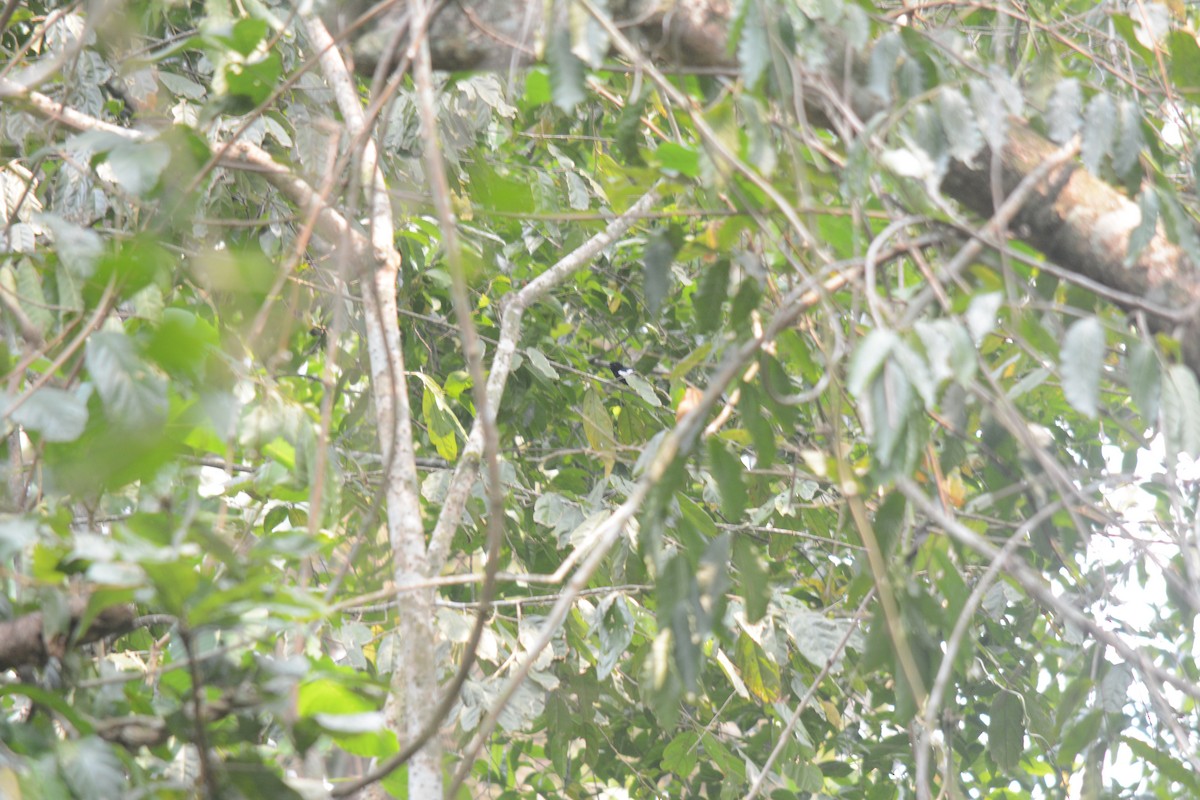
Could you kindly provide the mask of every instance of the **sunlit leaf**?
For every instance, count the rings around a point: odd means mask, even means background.
[[[164,377],[142,359],[131,339],[121,333],[101,332],[88,338],[85,358],[90,376],[104,405],[108,418],[120,427],[133,430],[155,429],[165,423],[167,415],[167,385]]]
[[[756,87],[765,72],[770,60],[770,47],[763,19],[757,3],[750,2],[743,5],[740,34],[737,40],[737,54],[741,77],[746,86],[752,89]]]
[[[1127,356],[1128,387],[1132,398],[1146,420],[1157,419],[1161,395],[1162,373],[1156,349],[1144,341],[1136,341],[1129,349]]]
[[[699,153],[695,150],[683,146],[669,141],[662,143],[656,147],[653,154],[655,160],[660,168],[669,174],[677,174],[695,178],[699,175],[700,165]]]
[[[1047,105],[1046,116],[1049,127],[1050,138],[1055,142],[1064,143],[1078,132],[1082,124],[1082,94],[1078,80],[1068,78],[1061,81],[1056,85]]]
[[[772,661],[760,645],[743,631],[738,637],[734,661],[748,690],[763,703],[773,702],[779,698],[781,686],[778,666]]]
[[[1200,385],[1192,371],[1183,365],[1173,364],[1168,369],[1163,383],[1162,404],[1164,419],[1164,432],[1170,445],[1175,451],[1187,453],[1195,457],[1200,457]]]
[[[1116,110],[1112,100],[1107,93],[1102,92],[1095,95],[1086,105],[1081,152],[1081,159],[1090,172],[1098,174],[1102,160],[1112,152],[1116,133]]]
[[[971,107],[960,91],[951,88],[943,90],[938,96],[938,108],[945,133],[949,143],[949,152],[952,157],[963,162],[970,162],[983,145],[983,138]]]
[[[884,329],[875,329],[859,345],[851,361],[847,379],[847,388],[853,396],[861,396],[869,384],[879,372],[899,339],[892,331]]]
[[[525,354],[531,367],[539,376],[548,380],[556,380],[560,377],[558,373],[539,349],[531,347],[525,349]]]
[[[87,399],[91,392],[91,386],[84,385],[74,392],[70,392],[52,387],[42,387],[11,413],[11,420],[33,432],[39,433],[46,441],[57,442],[75,441],[83,432],[88,419]]]
[[[1099,400],[1100,380],[1105,354],[1105,332],[1102,324],[1096,317],[1085,317],[1072,324],[1065,334],[1060,355],[1060,367],[1062,375],[1064,396],[1078,411],[1089,417],[1096,416]]]

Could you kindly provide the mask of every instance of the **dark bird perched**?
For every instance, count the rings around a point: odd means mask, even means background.
[[[614,377],[618,380],[627,385],[627,377],[636,371],[632,368],[616,361],[609,361],[608,366]]]
[[[628,375],[637,373],[635,369],[621,362],[613,360],[608,360],[598,357],[593,357],[588,360],[594,367],[606,367],[611,373],[614,379],[628,386],[626,379]]]

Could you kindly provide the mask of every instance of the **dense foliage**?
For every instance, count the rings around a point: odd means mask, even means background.
[[[714,3],[723,61],[702,64],[645,37],[675,21],[575,0],[527,33],[542,62],[522,69],[427,73],[420,2],[390,42],[394,74],[349,44],[365,29],[377,38],[393,9],[337,36],[360,70],[346,75],[310,9],[284,2],[8,3],[0,17],[0,305],[4,472],[0,542],[0,796],[34,798],[339,796],[410,743],[423,753],[363,789],[404,796],[573,797],[1200,797],[1196,612],[1200,607],[1200,391],[1190,350],[1200,284],[1195,194],[1200,11],[1181,2],[894,3],[844,0]],[[1075,174],[1109,204],[1027,211]],[[1111,280],[1071,261],[1081,246],[1119,247]],[[1168,286],[1137,271],[1147,255],[1174,254]],[[1019,140],[1039,155],[1023,172],[999,156]],[[492,19],[486,1],[438,11]],[[1106,227],[1139,211],[1116,240]]]

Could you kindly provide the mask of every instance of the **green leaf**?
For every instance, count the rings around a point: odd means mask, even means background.
[[[896,361],[887,361],[882,372],[870,385],[869,403],[872,423],[871,427],[872,443],[877,460],[885,470],[907,463],[907,457],[912,455],[910,416],[914,413],[913,388],[906,372]]]
[[[1200,789],[1200,781],[1191,767],[1186,765],[1172,754],[1154,747],[1143,740],[1134,736],[1121,736],[1121,742],[1130,748],[1135,759],[1152,765],[1167,778],[1180,784],[1184,787],[1194,796]]]
[[[1094,174],[1098,174],[1102,160],[1112,152],[1117,127],[1116,108],[1110,96],[1104,92],[1099,92],[1088,102],[1085,112],[1085,122],[1081,150],[1081,159],[1087,169]]]
[[[55,251],[59,259],[75,277],[86,278],[93,274],[98,260],[104,252],[104,240],[96,231],[82,227],[56,214],[42,213],[35,216],[35,220],[40,224],[50,229],[54,239]]]
[[[741,20],[740,33],[737,39],[737,52],[739,68],[742,80],[748,89],[753,90],[757,87],[770,62],[770,44],[761,11],[758,3],[750,2],[742,5],[743,12]]]
[[[200,587],[201,578],[194,563],[186,559],[175,561],[142,561],[141,565],[155,588],[158,602],[164,612],[183,619],[187,618],[186,611]]]
[[[123,334],[112,332],[99,332],[88,338],[85,357],[89,375],[103,403],[107,417],[120,427],[132,430],[145,431],[161,427],[166,422],[168,408],[166,380],[145,362],[138,353],[132,340]]]
[[[997,320],[997,314],[1003,301],[1003,293],[993,292],[977,296],[972,299],[965,316],[967,327],[974,341],[978,343],[995,328]]]
[[[39,433],[47,442],[70,442],[82,435],[88,420],[87,400],[92,388],[85,384],[73,392],[47,386],[40,389],[11,414],[12,421],[33,432]]]
[[[653,234],[645,248],[643,270],[643,290],[647,309],[650,316],[657,316],[670,289],[672,280],[671,267],[677,249],[668,230],[660,229]]]
[[[1193,33],[1180,29],[1175,29],[1168,33],[1166,39],[1170,55],[1169,69],[1172,81],[1177,89],[1194,101],[1200,94],[1200,46]]]
[[[1057,143],[1061,144],[1066,142],[1079,131],[1082,124],[1081,110],[1082,106],[1082,92],[1078,81],[1073,78],[1065,78],[1055,86],[1047,105],[1046,116],[1050,138]]]
[[[533,186],[522,175],[512,172],[503,172],[485,163],[472,164],[470,171],[471,200],[473,204],[487,209],[510,213],[532,213],[535,209]]]
[[[158,185],[160,177],[171,161],[171,149],[161,142],[139,142],[117,146],[109,152],[105,163],[112,172],[112,176],[123,189],[133,195],[141,197],[147,195]]]
[[[1104,721],[1104,711],[1100,708],[1092,708],[1066,729],[1062,737],[1057,756],[1061,763],[1069,764],[1073,762],[1076,756],[1096,741]]]
[[[666,377],[671,381],[676,381],[686,376],[701,363],[705,361],[713,350],[712,342],[705,342],[699,346],[676,364]]]
[[[730,263],[728,259],[722,258],[706,269],[700,279],[698,288],[692,297],[697,330],[701,333],[710,333],[718,329],[722,321],[722,306],[728,294]]]
[[[958,321],[950,319],[936,319],[931,321],[919,321],[915,323],[914,328],[925,349],[928,362],[934,379],[939,383],[953,377],[960,385],[967,385],[974,377],[977,366],[975,347],[968,332]]]
[[[935,381],[927,364],[920,354],[916,352],[901,340],[897,340],[892,348],[892,356],[896,362],[903,370],[909,382],[916,390],[928,410],[934,407],[936,400],[936,386]]]
[[[691,775],[699,760],[700,754],[699,742],[700,734],[696,731],[688,729],[683,731],[673,738],[663,750],[662,764],[663,768],[685,778]]]
[[[889,32],[880,37],[873,46],[869,59],[867,84],[869,89],[880,98],[885,101],[890,101],[892,94],[892,83],[896,73],[896,63],[903,49],[903,43],[899,36],[893,32]]]
[[[634,634],[634,621],[626,600],[621,596],[611,595],[598,605],[596,613],[598,619],[599,649],[596,667],[596,680],[605,681],[626,653]]]
[[[766,613],[772,593],[769,570],[758,546],[748,537],[740,536],[735,539],[733,552],[738,581],[739,595],[743,600],[747,622],[754,623],[761,619]]]
[[[1174,452],[1181,452],[1200,458],[1200,387],[1194,374],[1187,366],[1173,363],[1168,369],[1164,383],[1162,400],[1164,421],[1163,430],[1169,447]]]
[[[473,386],[473,382],[468,372],[464,370],[455,370],[447,376],[444,386],[444,390],[447,396],[453,399],[458,400],[466,390]]]
[[[1156,349],[1152,345],[1140,340],[1133,343],[1129,348],[1126,359],[1127,371],[1127,383],[1132,398],[1141,413],[1144,420],[1152,421],[1157,419],[1161,394],[1162,374]]]
[[[702,747],[714,766],[729,779],[740,781],[745,780],[745,766],[742,760],[732,752],[715,736],[711,733],[705,731],[702,735]]]
[[[722,512],[729,521],[736,521],[741,518],[747,503],[747,492],[743,479],[743,467],[741,461],[726,449],[718,437],[713,436],[708,439],[709,464],[720,495]]]
[[[653,642],[649,656],[643,660],[641,679],[638,684],[644,702],[651,708],[660,726],[665,729],[673,729],[678,722],[681,710],[680,701],[683,695],[683,685],[677,671],[671,668],[670,654],[673,648],[673,636],[670,628],[663,628],[658,633]]]
[[[855,626],[853,620],[832,618],[812,610],[800,601],[787,595],[781,595],[777,598],[783,612],[781,619],[782,626],[802,657],[817,669],[823,669],[828,663],[833,674],[840,672],[846,656],[846,648],[862,650],[864,646],[864,639],[861,633],[853,630]],[[847,644],[842,648],[843,639]]]
[[[650,92],[644,92],[636,98],[628,102],[621,110],[616,127],[616,139],[617,151],[627,164],[635,166],[645,166],[640,149],[646,143],[643,133],[642,116],[646,109],[650,96]]]
[[[1200,263],[1200,239],[1197,235],[1194,221],[1190,215],[1182,208],[1174,193],[1169,190],[1165,190],[1159,194],[1162,213],[1161,217],[1169,241],[1178,244],[1191,259],[1193,263]]]
[[[128,297],[175,269],[178,259],[166,250],[154,235],[140,234],[122,242],[116,250],[103,256],[98,263],[94,276],[88,283],[88,291],[94,298],[93,302],[98,301],[105,286],[111,279],[116,281],[124,296]]]
[[[261,58],[253,61],[237,62],[227,64],[224,71],[227,93],[232,97],[243,99],[252,106],[257,106],[267,99],[277,86],[283,70],[281,57],[277,51],[271,51]]]
[[[744,385],[740,407],[744,426],[750,434],[757,457],[756,466],[762,469],[768,469],[774,464],[778,450],[778,445],[775,428],[767,417],[768,409],[763,406],[760,391],[749,385]]]
[[[73,791],[75,797],[81,800],[105,800],[123,795],[126,790],[125,767],[111,745],[96,736],[88,736],[80,739],[64,741],[60,746],[60,760],[63,776]]]
[[[258,18],[247,17],[238,20],[234,25],[231,33],[226,39],[229,45],[238,53],[244,57],[249,57],[265,39],[269,32],[269,26],[266,21]]]
[[[875,329],[865,339],[861,341],[856,349],[848,370],[847,389],[854,397],[862,397],[868,386],[880,371],[899,340],[895,333],[886,329]]]
[[[584,399],[582,413],[585,436],[590,447],[604,463],[606,475],[610,473],[615,462],[616,442],[612,419],[599,393],[594,389],[588,389]]]
[[[533,347],[525,348],[525,354],[531,368],[536,374],[545,379],[551,381],[559,379],[559,374],[541,351]]]
[[[1073,407],[1089,418],[1096,418],[1099,400],[1100,382],[1106,349],[1104,327],[1096,317],[1086,317],[1075,322],[1067,330],[1060,353],[1060,367],[1062,375],[1064,396]]]
[[[424,391],[422,401],[422,414],[430,440],[441,457],[449,461],[456,460],[458,453],[457,434],[461,426],[447,402],[442,388],[429,376],[418,373],[417,377],[424,383]]]
[[[714,538],[719,534],[719,530],[706,510],[685,494],[680,494],[677,499],[683,521],[694,530],[699,540],[705,542]]]
[[[1118,105],[1119,131],[1113,150],[1112,166],[1117,175],[1124,179],[1130,179],[1134,174],[1134,168],[1138,165],[1144,142],[1142,131],[1141,113],[1137,104],[1130,99],[1122,99]]]
[[[1012,772],[1019,765],[1024,749],[1025,723],[1025,712],[1023,698],[1015,692],[1006,689],[1000,691],[993,700],[989,710],[990,723],[988,729],[988,750],[999,769],[1005,772]]]
[[[353,755],[370,758],[386,757],[397,750],[396,735],[382,724],[382,714],[373,703],[346,685],[332,678],[320,678],[302,683],[297,693],[296,712],[301,719],[311,719],[329,732],[340,747]]]
[[[543,68],[534,68],[525,74],[524,83],[524,102],[532,107],[540,106],[552,101],[553,97],[552,82],[547,70]]]
[[[631,373],[625,377],[627,385],[635,391],[643,401],[652,407],[661,407],[662,404],[653,386],[647,381],[639,375],[635,373]]]
[[[666,141],[658,145],[654,151],[654,159],[660,170],[669,175],[681,175],[691,178],[699,177],[700,167],[700,157],[697,151],[674,142]]]
[[[546,56],[549,67],[549,76],[554,104],[563,111],[569,113],[586,98],[584,87],[585,65],[572,51],[572,44],[570,32],[565,26],[553,26],[551,34],[547,43]]]
[[[145,354],[154,361],[172,377],[185,377],[195,380],[203,380],[210,357],[217,353],[220,343],[219,334],[210,323],[188,310],[177,308],[164,309],[159,325],[154,330],[145,348]]]
[[[1153,185],[1147,185],[1138,196],[1138,205],[1140,212],[1140,223],[1130,232],[1128,250],[1124,262],[1125,266],[1131,266],[1137,259],[1155,235],[1157,231],[1159,212],[1159,200],[1157,191]]]
[[[1115,30],[1132,52],[1138,55],[1144,65],[1157,69],[1156,59],[1153,52],[1138,39],[1138,30],[1141,26],[1140,22],[1136,22],[1129,14],[1115,13],[1108,17]]]
[[[781,695],[781,685],[778,665],[771,659],[762,647],[743,631],[738,636],[734,660],[743,681],[748,690],[763,703],[775,702]]]
[[[43,334],[50,329],[54,322],[54,315],[50,312],[40,272],[29,258],[20,258],[15,273],[15,295],[19,306],[38,332]],[[1,287],[0,292],[5,290],[9,287]]]
[[[601,67],[610,47],[609,36],[588,11],[578,4],[572,3],[567,7],[567,19],[571,42],[571,52],[584,63],[594,69]],[[600,2],[601,7],[607,6],[607,2]]]
[[[944,87],[938,95],[938,108],[943,130],[948,141],[950,155],[960,162],[969,163],[983,146],[983,137],[975,118],[972,108],[963,94],[956,89]]]
[[[1122,712],[1126,705],[1130,701],[1129,690],[1133,682],[1133,675],[1130,667],[1125,664],[1114,664],[1109,666],[1108,670],[1099,684],[1098,694],[1102,709],[1111,714],[1117,714]]]

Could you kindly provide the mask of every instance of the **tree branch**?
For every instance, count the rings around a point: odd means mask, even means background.
[[[593,259],[630,229],[650,208],[659,196],[653,188],[603,229],[506,300],[502,313],[499,337],[487,382],[487,396],[490,407],[498,411],[520,336],[521,322],[525,310],[545,296],[556,286]],[[478,475],[483,445],[483,422],[477,415],[453,475],[429,545],[429,574],[439,573],[448,556],[450,542],[460,522],[472,486]]]
[[[42,667],[53,657],[62,657],[70,644],[79,645],[92,643],[108,636],[127,633],[136,627],[134,609],[131,605],[115,605],[103,610],[93,618],[85,630],[80,631],[79,627],[88,610],[89,597],[76,597],[68,602],[69,620],[67,632],[46,637],[45,616],[43,612],[34,612],[0,623],[0,672],[26,666]]]

